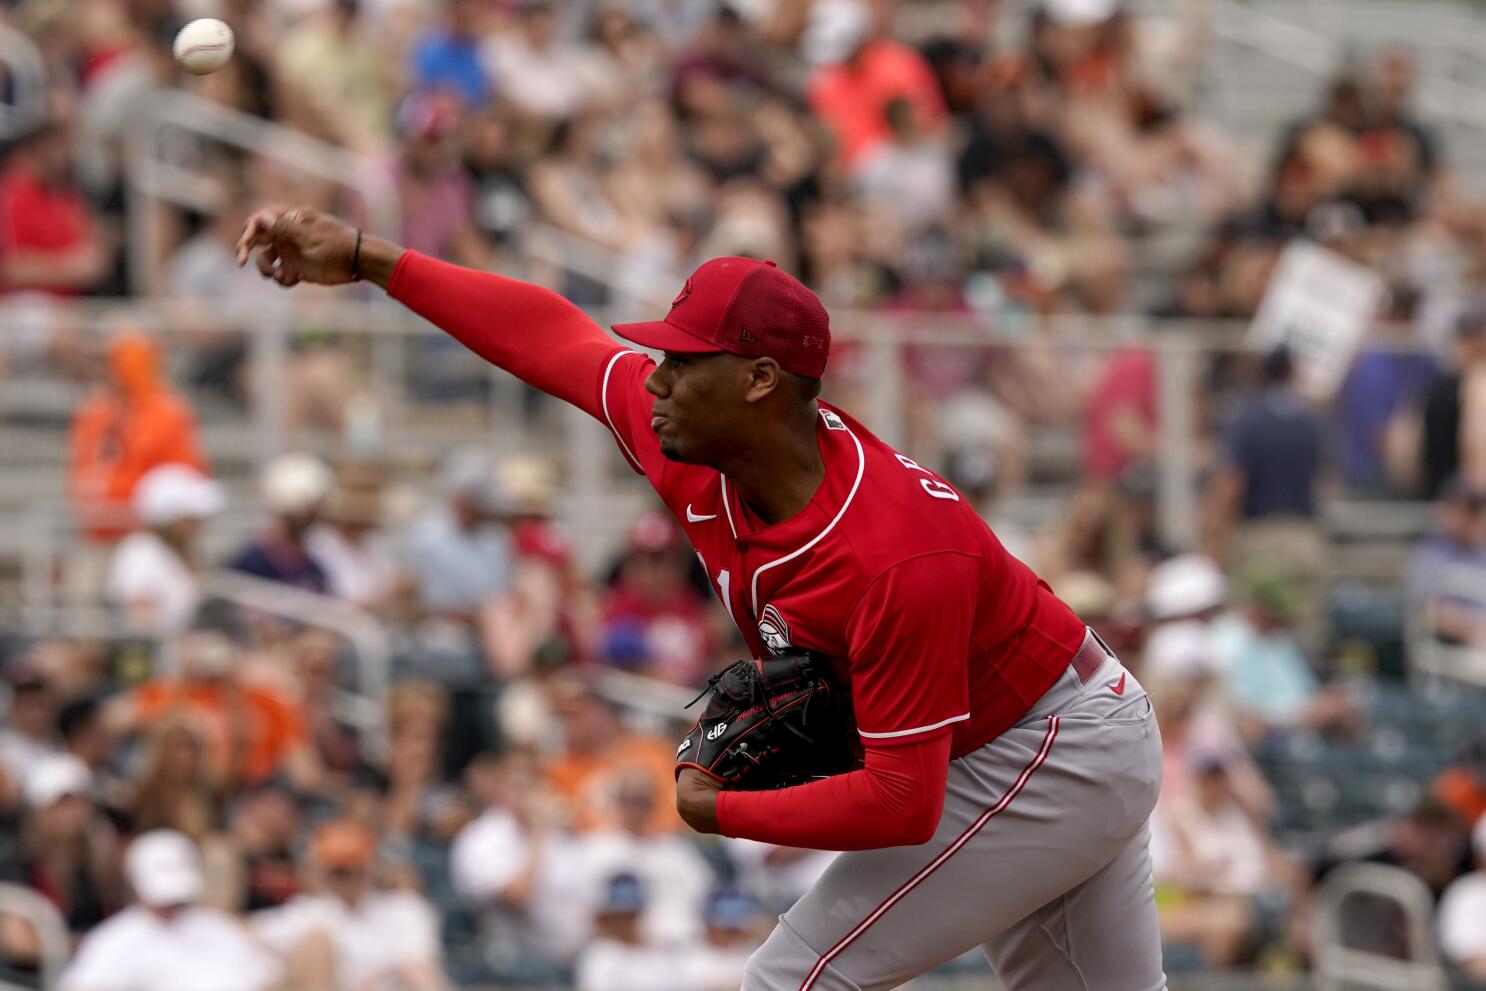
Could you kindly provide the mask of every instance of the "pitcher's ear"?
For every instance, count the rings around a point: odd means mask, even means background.
[[[748,383],[744,398],[748,402],[752,403],[761,401],[778,390],[783,382],[784,373],[775,359],[768,357],[751,359],[748,368]]]

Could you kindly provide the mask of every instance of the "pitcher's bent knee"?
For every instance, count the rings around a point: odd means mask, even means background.
[[[819,966],[821,953],[812,947],[781,918],[769,937],[749,959],[740,991],[799,991],[814,972],[814,978],[809,985],[810,991],[861,991],[860,987],[829,966]]]

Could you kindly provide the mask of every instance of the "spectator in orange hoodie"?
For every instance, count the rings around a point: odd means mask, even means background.
[[[116,337],[108,349],[109,381],[83,403],[73,418],[70,440],[69,495],[83,527],[96,540],[113,541],[130,529],[130,498],[139,479],[152,468],[167,463],[185,464],[207,474],[207,465],[198,441],[196,417],[188,402],[160,381],[158,345],[142,333],[128,332]]]

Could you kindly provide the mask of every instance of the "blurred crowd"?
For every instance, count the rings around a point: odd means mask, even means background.
[[[702,991],[735,986],[748,952],[832,856],[738,841],[698,842],[673,813],[671,763],[685,700],[743,645],[716,608],[675,523],[656,510],[635,518],[619,556],[596,576],[579,571],[552,507],[559,488],[550,461],[468,449],[451,452],[428,490],[396,494],[375,465],[288,453],[269,463],[259,484],[258,526],[230,553],[214,559],[199,541],[227,507],[221,485],[183,461],[152,466],[133,487],[133,525],[107,552],[104,587],[116,637],[7,641],[0,670],[10,700],[0,740],[0,876],[28,884],[53,904],[80,947],[62,988],[133,988],[130,968],[225,968],[224,988],[269,986],[437,988],[452,980],[570,981],[585,989],[655,987]],[[1109,559],[1135,576],[1112,576],[1087,563],[1054,585],[1118,650],[1152,693],[1166,746],[1165,782],[1153,825],[1157,894],[1168,953],[1178,966],[1302,968],[1315,948],[1307,923],[1314,885],[1342,860],[1368,859],[1409,869],[1441,897],[1440,940],[1464,972],[1485,976],[1486,943],[1471,850],[1486,869],[1486,744],[1473,717],[1399,799],[1383,778],[1365,783],[1378,816],[1356,835],[1302,848],[1282,843],[1287,802],[1310,800],[1270,780],[1261,762],[1278,751],[1317,756],[1372,745],[1397,727],[1379,707],[1378,667],[1348,661],[1329,606],[1295,556],[1277,550],[1227,567],[1207,555],[1150,547]],[[1486,493],[1457,478],[1441,493],[1438,530],[1415,550],[1407,583],[1433,644],[1478,650],[1486,601]],[[0,954],[12,973],[33,973],[44,950],[38,933],[0,907]],[[300,611],[248,604],[219,585],[223,574],[300,599]],[[389,642],[387,658],[334,620],[347,604],[372,613]],[[1058,541],[1058,522],[1024,549],[1034,562]],[[365,681],[384,660],[391,689],[377,697]],[[1138,588],[1136,609],[1118,606],[1116,578]],[[1376,939],[1401,940],[1399,920],[1383,917]]]
[[[422,502],[397,522],[385,471],[361,461],[330,466],[309,454],[286,454],[268,464],[259,487],[261,525],[219,561],[202,550],[201,535],[228,508],[223,486],[184,460],[148,467],[131,489],[128,525],[112,520],[94,540],[103,553],[103,594],[117,631],[112,639],[6,639],[0,649],[7,708],[0,734],[0,879],[26,884],[50,902],[78,947],[61,988],[443,988],[456,981],[565,982],[592,989],[656,988],[705,991],[737,986],[748,953],[830,857],[739,842],[699,846],[683,836],[672,795],[673,746],[687,698],[738,647],[671,517],[651,510],[638,517],[606,577],[582,575],[552,514],[558,486],[549,462],[526,456],[496,462],[480,448],[452,451]],[[0,955],[6,977],[36,978],[49,950],[43,929],[0,904]],[[246,606],[213,590],[213,573],[299,601],[301,610]],[[377,616],[385,650],[336,624],[335,615],[351,605]]]
[[[1414,108],[1417,64],[1401,46],[1357,54],[1318,93],[1317,105],[1257,155],[1188,106],[1212,43],[1203,0],[1182,0],[1163,18],[1137,16],[1116,0],[811,0],[650,0],[635,2],[509,0],[31,1],[7,4],[0,17],[35,40],[47,69],[48,116],[10,141],[0,179],[0,285],[10,326],[0,338],[0,367],[50,364],[91,382],[108,378],[95,343],[65,316],[76,297],[166,294],[177,302],[172,373],[201,393],[243,405],[260,395],[240,332],[274,326],[291,334],[281,398],[287,423],[353,433],[376,397],[362,354],[313,313],[311,288],[289,298],[232,263],[231,246],[249,210],[264,203],[306,202],[381,228],[413,249],[549,283],[582,304],[655,309],[699,260],[724,253],[768,256],[804,278],[849,327],[856,313],[891,322],[907,336],[905,402],[910,446],[994,475],[1004,491],[1046,475],[1044,435],[1077,430],[1079,475],[1095,486],[1137,474],[1155,459],[1159,413],[1156,360],[1102,323],[1073,343],[1053,332],[1060,318],[1133,316],[1247,321],[1259,312],[1285,249],[1303,241],[1378,283],[1383,299],[1350,375],[1321,396],[1332,477],[1355,494],[1432,496],[1459,470],[1486,486],[1486,415],[1469,396],[1484,366],[1474,285],[1486,256],[1486,211],[1461,190],[1440,137]],[[299,170],[300,151],[266,138],[248,149],[168,128],[133,146],[151,112],[184,93],[216,107],[264,118],[357,156],[338,165],[344,184]],[[238,51],[220,73],[191,78],[173,64],[169,43],[183,18],[211,8],[235,27]],[[1221,472],[1220,429],[1232,391],[1263,386],[1260,370],[1227,357],[1202,370],[1200,469]],[[483,387],[479,376],[457,370],[457,347],[424,341],[413,358],[420,400],[455,400]],[[832,364],[835,395],[870,395],[875,375],[865,350],[843,345]],[[154,160],[164,206],[131,223],[128,172]],[[961,333],[958,346],[914,341],[926,314]],[[1245,347],[1245,332],[1233,323],[1210,339],[1220,351]]]
[[[1171,965],[1302,967],[1315,950],[1307,922],[1314,888],[1339,861],[1365,859],[1407,868],[1438,898],[1439,944],[1460,975],[1486,980],[1486,739],[1459,738],[1362,832],[1322,846],[1282,843],[1296,797],[1269,772],[1275,754],[1347,754],[1387,736],[1380,655],[1357,659],[1347,625],[1377,630],[1377,610],[1338,611],[1322,517],[1333,494],[1432,500],[1436,519],[1401,576],[1411,638],[1448,652],[1486,650],[1486,309],[1473,294],[1486,253],[1486,213],[1460,190],[1439,137],[1413,108],[1415,64],[1402,48],[1366,53],[1324,88],[1317,110],[1279,134],[1264,168],[1247,170],[1231,139],[1185,104],[1210,43],[1203,2],[1181,0],[1170,19],[1142,19],[1114,0],[812,0],[220,0],[11,0],[0,19],[35,40],[47,68],[48,116],[7,145],[0,173],[0,374],[62,373],[89,388],[71,419],[66,491],[80,537],[72,565],[109,611],[113,637],[0,641],[0,877],[33,888],[58,912],[71,944],[63,991],[174,987],[428,989],[478,981],[573,982],[583,991],[709,991],[736,987],[747,954],[830,855],[689,837],[671,808],[671,763],[681,704],[742,647],[670,517],[644,511],[599,572],[584,568],[558,520],[565,466],[545,457],[450,451],[427,484],[410,484],[387,459],[283,454],[261,472],[254,507],[231,503],[200,434],[200,409],[240,411],[262,395],[234,319],[289,332],[280,395],[288,423],[353,434],[368,383],[360,355],[320,320],[313,288],[289,297],[234,265],[231,248],[247,212],[261,203],[312,203],[368,223],[388,204],[296,170],[270,146],[247,152],[169,131],[152,152],[200,179],[127,241],[131,124],[175,90],[276,122],[360,156],[398,191],[394,236],[423,252],[552,284],[580,304],[657,308],[698,260],[720,254],[763,255],[800,274],[837,314],[870,313],[903,328],[907,450],[944,470],[1020,556],[1112,643],[1153,693],[1167,747],[1166,783],[1154,826],[1158,902]],[[1285,249],[1304,241],[1380,279],[1385,301],[1334,394],[1316,395],[1288,347],[1238,354],[1244,333],[1224,324],[1193,382],[1196,542],[1176,547],[1157,508],[1162,394],[1158,356],[1117,336],[1072,345],[1056,331],[1066,317],[1254,318]],[[186,307],[171,348],[127,314],[100,344],[66,316],[81,298],[161,294]],[[214,76],[184,77],[169,55],[175,30],[197,14],[220,15],[237,30],[237,55]],[[0,978],[35,982],[49,953],[45,932],[0,904]],[[427,339],[414,352],[420,402],[457,399],[470,389],[446,342]],[[826,394],[856,409],[872,396],[871,356],[847,344],[834,356]],[[1040,523],[1012,511],[1015,497],[1054,481],[1066,503]],[[1151,273],[1145,259],[1166,236],[1196,244],[1174,271]],[[970,332],[970,347],[912,340],[924,318]],[[1366,918],[1379,945],[1400,945],[1400,923]],[[386,644],[359,638],[345,617],[367,614]]]

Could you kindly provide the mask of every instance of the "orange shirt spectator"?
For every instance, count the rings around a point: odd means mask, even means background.
[[[670,795],[674,788],[674,750],[666,741],[625,731],[610,703],[582,685],[559,691],[554,708],[560,722],[564,744],[561,753],[545,762],[544,771],[549,785],[567,810],[573,830],[580,831],[616,827],[620,824],[618,799],[619,787],[626,774],[638,770],[652,779],[657,795]],[[681,827],[673,801],[659,801],[652,811],[648,827],[659,832],[673,832]]]
[[[309,791],[321,785],[321,768],[312,748],[303,709],[291,695],[277,691],[267,683],[239,676],[243,659],[238,646],[220,632],[204,628],[190,630],[166,642],[164,656],[170,660],[171,674],[160,675],[109,702],[104,718],[113,731],[121,734],[147,732],[167,719],[185,722],[202,743],[210,779],[231,787],[256,784],[281,774],[295,787]]]
[[[603,752],[595,754],[567,754],[554,759],[546,767],[548,782],[573,813],[572,828],[577,831],[615,827],[618,823],[617,794],[619,784],[629,771],[641,771],[652,779],[660,794],[669,795],[674,789],[675,760],[672,747],[654,737],[624,736]],[[656,802],[649,824],[650,829],[662,832],[674,831],[681,825],[672,801]]]
[[[1462,822],[1476,822],[1486,815],[1486,778],[1478,771],[1467,765],[1457,765],[1446,769],[1437,776],[1432,787],[1433,795],[1456,812]]]
[[[69,296],[90,288],[106,274],[108,261],[86,203],[71,175],[70,162],[72,149],[66,128],[48,123],[20,140],[0,180],[0,288],[7,292],[31,290]]]
[[[159,381],[157,346],[144,335],[132,333],[117,337],[109,351],[110,381],[83,403],[74,417],[70,435],[69,495],[90,536],[102,540],[116,539],[128,530],[130,500],[136,483],[150,468],[169,463],[185,464],[207,474],[207,465],[198,440],[196,418],[186,401]]]
[[[228,779],[254,785],[276,774],[294,751],[308,746],[309,736],[302,712],[289,701],[267,687],[230,679],[191,681],[164,679],[143,684],[132,693],[136,717],[148,725],[169,716],[184,717],[202,736],[212,768],[226,772]]]
[[[868,43],[845,61],[818,69],[810,80],[807,93],[812,110],[828,125],[836,139],[842,160],[849,168],[857,165],[867,152],[889,137],[886,107],[896,99],[905,99],[913,106],[914,118],[926,132],[940,128],[946,115],[942,95],[930,66],[914,48],[886,39]]]

